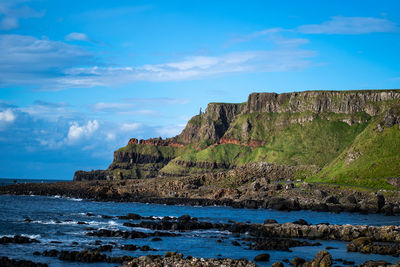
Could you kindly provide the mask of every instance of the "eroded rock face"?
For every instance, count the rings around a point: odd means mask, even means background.
[[[349,91],[345,92],[341,91],[317,91],[286,93],[279,94],[273,93],[253,93],[249,95],[245,112],[298,112],[311,111],[315,113],[329,112],[351,114],[363,111],[372,116],[375,116],[380,110],[372,104],[376,102],[395,99],[400,99],[400,92],[392,91],[372,91]]]
[[[396,124],[400,124],[400,106],[396,106],[396,107],[389,108],[385,114],[384,119],[384,123],[386,127],[391,127],[395,125]]]
[[[197,115],[191,119],[181,134],[176,137],[186,144],[194,143],[198,142],[202,140],[210,140],[210,144],[218,141],[225,133],[228,129],[230,125],[238,115],[242,112],[244,108],[243,104],[214,103],[210,103],[207,108],[205,113]]]

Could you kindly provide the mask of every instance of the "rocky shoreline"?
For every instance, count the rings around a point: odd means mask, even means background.
[[[99,240],[94,243],[95,247],[89,250],[85,249],[81,251],[55,250],[46,250],[42,252],[33,252],[34,256],[52,257],[62,261],[87,263],[98,262],[121,264],[125,266],[257,266],[256,262],[270,261],[270,255],[264,252],[254,257],[254,262],[244,259],[214,258],[205,259],[188,256],[184,258],[182,254],[175,252],[167,252],[164,256],[156,255],[150,255],[137,257],[127,256],[112,256],[105,254],[116,248],[127,251],[158,251],[148,246],[139,246],[131,244],[120,245],[114,242],[108,243],[107,238],[139,239],[150,239],[154,242],[160,241],[162,237],[179,237],[186,231],[215,229],[219,231],[226,231],[239,238],[231,244],[235,246],[245,246],[251,250],[276,251],[286,251],[291,252],[290,248],[302,246],[321,246],[321,243],[304,241],[304,239],[313,240],[338,240],[347,242],[347,251],[373,254],[390,255],[395,257],[399,256],[400,226],[335,225],[325,223],[313,225],[302,219],[289,223],[281,224],[272,219],[267,219],[261,224],[255,224],[241,223],[230,221],[226,223],[214,223],[206,221],[200,221],[196,218],[188,215],[183,215],[179,217],[168,217],[142,216],[138,214],[130,213],[125,215],[115,216],[100,214],[86,213],[87,218],[94,216],[109,219],[122,220],[125,227],[148,229],[153,232],[142,232],[134,230],[129,231],[102,229],[88,229],[86,235],[99,237],[108,245]],[[270,266],[279,267],[284,266],[284,262],[296,267],[331,266],[339,264],[354,265],[354,263],[340,259],[334,259],[329,252],[322,250],[316,254],[315,258],[310,261],[295,256],[291,261],[284,259],[280,262],[275,262]],[[10,259],[4,256],[0,261],[0,266],[32,266],[36,267],[48,266],[44,263],[37,263],[29,261]],[[38,240],[16,235],[12,237],[4,237],[0,239],[0,245],[6,245],[10,243],[23,244],[41,242]],[[357,266],[364,267],[393,266],[400,266],[399,263],[395,264],[379,261],[369,261]],[[34,223],[28,217],[25,223]],[[83,221],[76,224],[87,224]]]
[[[337,186],[300,183],[296,186],[291,182],[282,184],[278,183],[270,184],[267,191],[260,190],[261,185],[257,182],[249,183],[247,190],[242,190],[240,198],[237,194],[238,189],[225,189],[211,188],[207,185],[207,181],[198,181],[192,178],[183,179],[167,178],[152,179],[113,181],[67,182],[37,184],[33,183],[9,185],[0,187],[0,194],[19,195],[34,195],[51,196],[58,195],[63,197],[78,198],[99,201],[128,202],[135,202],[174,205],[209,206],[230,206],[236,208],[245,208],[254,209],[263,208],[283,211],[304,210],[335,212],[383,213],[387,215],[393,215],[400,214],[400,191],[376,191],[363,189],[345,188]],[[202,187],[195,184],[204,183]]]

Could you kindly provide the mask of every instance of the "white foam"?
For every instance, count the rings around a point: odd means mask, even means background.
[[[31,239],[36,239],[41,238],[41,235],[37,234],[38,235],[21,234],[16,234],[14,235],[0,235],[0,238],[5,237],[13,238],[13,237],[17,235],[30,238]]]
[[[118,226],[118,223],[114,221],[110,220],[112,221],[108,221],[108,224],[111,226]]]
[[[41,235],[40,234],[32,235],[25,234],[21,234],[21,236],[27,237],[33,239],[37,239],[41,238]]]
[[[81,201],[84,199],[78,198],[65,198],[72,201]]]

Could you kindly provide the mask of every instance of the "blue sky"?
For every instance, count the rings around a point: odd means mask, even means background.
[[[312,90],[375,89],[400,88],[400,3],[395,1],[109,1],[0,0],[0,177],[71,179],[75,170],[105,169],[112,160],[113,151],[126,144],[129,138],[169,137],[178,134],[191,116],[196,114],[210,102],[245,102],[250,92],[283,92]]]

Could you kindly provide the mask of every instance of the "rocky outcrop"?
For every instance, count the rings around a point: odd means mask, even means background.
[[[184,145],[180,143],[173,141],[173,139],[171,138],[164,139],[160,138],[152,138],[150,139],[145,140],[143,139],[139,140],[139,144],[150,145],[157,146],[161,146],[178,147],[184,147]],[[129,142],[128,143],[129,145]]]
[[[387,110],[384,115],[383,122],[382,120],[383,127],[392,127],[397,124],[399,124],[399,129],[400,127],[400,105],[398,105],[393,107],[392,107]]]
[[[182,254],[174,252],[167,252],[164,256],[154,255],[143,256],[134,259],[128,263],[123,265],[123,267],[143,267],[152,266],[156,267],[169,266],[173,267],[184,266],[197,266],[201,267],[210,266],[221,266],[244,267],[256,267],[257,265],[252,262],[245,259],[231,259],[227,258],[219,259],[210,258],[212,259],[197,258],[190,256],[184,258]]]
[[[8,244],[12,243],[17,244],[38,243],[40,243],[40,241],[36,239],[32,239],[24,236],[16,235],[12,237],[4,236],[0,238],[0,244]]]
[[[5,267],[28,267],[26,266],[33,267],[48,267],[48,264],[42,263],[38,263],[27,260],[18,260],[7,258],[9,257],[1,257],[0,260],[0,266]]]
[[[152,155],[140,153],[133,151],[115,151],[114,154],[114,158],[113,162],[123,163],[134,164],[156,163],[163,163],[165,164],[169,162],[172,158],[166,158],[159,154],[160,155]]]
[[[318,252],[313,260],[307,262],[306,260],[302,258],[296,257],[290,262],[291,266],[296,267],[331,267],[333,262],[333,261],[332,257],[330,253],[324,250],[325,251],[320,251]],[[283,266],[283,264],[281,263],[273,263],[277,265],[271,265],[274,266]]]
[[[111,178],[110,173],[106,170],[99,170],[85,171],[79,170],[74,173],[73,181],[83,181],[102,180],[110,180]]]
[[[400,242],[400,227],[396,226],[378,226],[356,225],[329,225],[325,224],[311,225],[303,225],[291,223],[277,224],[247,224],[237,223],[232,225],[229,231],[236,233],[248,233],[252,236],[261,237],[271,237],[292,238],[315,239],[351,241],[358,238],[363,237],[369,238],[371,241],[378,242]]]
[[[238,115],[243,111],[245,106],[242,104],[214,103],[210,103],[207,108],[205,113],[202,113],[194,117],[190,120],[185,128],[180,135],[175,138],[182,141],[182,143],[186,144],[197,143],[204,140],[208,140],[210,145],[216,142],[225,134],[229,127],[236,117]]]
[[[371,116],[375,116],[381,111],[378,105],[374,105],[374,103],[384,101],[396,99],[400,99],[400,90],[363,90],[361,91],[310,91],[278,94],[274,93],[253,93],[249,95],[245,111],[246,113],[259,112],[267,112],[271,113],[282,112],[301,112],[310,111],[314,113],[321,113],[328,112],[350,114],[361,112],[365,112]]]
[[[183,167],[188,168],[196,167],[202,169],[208,170],[219,169],[227,169],[231,167],[235,167],[232,165],[228,165],[224,163],[212,162],[196,162],[179,160],[175,160],[174,163]]]
[[[362,237],[351,241],[351,242],[347,244],[347,251],[350,252],[359,252],[367,254],[372,254],[391,255],[395,257],[398,257],[400,253],[400,244],[398,243],[376,243],[372,242],[372,239],[367,237]]]

